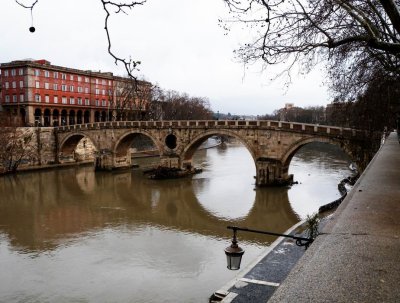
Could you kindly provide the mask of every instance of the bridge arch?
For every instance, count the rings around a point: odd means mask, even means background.
[[[226,130],[214,129],[212,130],[210,129],[198,135],[192,139],[190,143],[186,145],[181,155],[184,162],[190,162],[194,154],[198,148],[204,141],[213,136],[223,135],[233,137],[237,139],[244,145],[251,155],[256,164],[256,155],[254,150],[247,140],[237,132]]]
[[[77,132],[79,133],[74,133],[67,136],[60,142],[59,147],[59,155],[62,157],[71,157],[75,159],[75,151],[78,146],[82,140],[82,139],[86,138],[85,139],[90,141],[90,143],[83,140],[82,144],[85,149],[87,145],[91,145],[95,151],[99,150],[95,143],[95,142],[94,138],[93,138],[87,134],[82,132]]]
[[[113,152],[117,157],[126,156],[133,143],[135,139],[136,138],[141,135],[146,137],[150,139],[159,152],[160,156],[162,152],[162,147],[156,139],[147,133],[139,130],[133,130],[135,131],[130,131],[122,135],[115,144]]]
[[[299,140],[293,143],[287,150],[284,154],[281,160],[282,163],[285,168],[288,168],[293,157],[300,148],[307,144],[317,142],[322,143],[326,143],[337,146],[342,150],[354,161],[352,154],[345,144],[343,142],[329,138],[325,137],[309,137],[311,138],[307,138]]]

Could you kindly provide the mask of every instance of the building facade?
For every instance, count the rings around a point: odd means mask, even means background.
[[[117,120],[129,120],[144,114],[146,110],[147,100],[142,100],[133,87],[151,87],[150,83],[142,81],[135,82],[127,78],[117,77],[110,72],[103,72],[87,71],[53,65],[48,60],[20,60],[0,64],[1,71],[0,78],[1,87],[0,102],[2,110],[10,113],[19,120],[23,126],[51,126],[68,125]],[[124,106],[120,106],[122,92],[120,87],[128,88],[132,91],[124,101]],[[118,108],[120,113],[116,114]]]

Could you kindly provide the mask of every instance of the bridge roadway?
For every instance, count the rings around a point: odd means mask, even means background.
[[[55,127],[56,145],[56,163],[62,163],[61,158],[67,156],[71,157],[78,144],[83,138],[90,141],[98,152],[96,159],[96,168],[103,170],[110,170],[123,167],[129,167],[131,163],[130,148],[138,135],[145,135],[151,139],[159,152],[161,165],[180,168],[190,168],[192,164],[192,156],[199,146],[208,138],[215,135],[233,136],[244,144],[253,158],[256,168],[256,185],[272,185],[285,183],[291,180],[288,170],[292,158],[296,151],[304,145],[313,142],[324,142],[340,146],[353,160],[358,166],[362,170],[371,159],[379,143],[379,136],[374,136],[364,131],[338,127],[276,121],[241,121],[225,120],[195,121],[121,121],[93,123],[81,125]]]

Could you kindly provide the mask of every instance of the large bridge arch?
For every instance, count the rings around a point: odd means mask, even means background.
[[[289,147],[283,155],[281,159],[282,165],[283,163],[284,170],[288,170],[291,161],[293,157],[300,148],[310,143],[314,143],[316,142],[321,143],[325,143],[337,146],[343,151],[347,154],[352,161],[356,162],[350,150],[344,142],[330,138],[324,137],[310,137],[308,138],[302,139],[295,142]]]
[[[210,129],[198,135],[191,140],[185,147],[182,152],[181,157],[184,163],[191,162],[192,158],[194,154],[198,148],[204,141],[213,136],[223,135],[233,137],[241,142],[246,148],[249,152],[255,163],[256,163],[256,154],[254,148],[249,144],[248,140],[236,132],[234,131],[214,129]]]

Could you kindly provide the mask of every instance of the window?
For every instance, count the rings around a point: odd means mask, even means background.
[[[67,104],[67,98],[66,97],[62,97],[62,104]]]
[[[85,101],[85,105],[89,106],[90,104],[90,102],[88,98],[86,98]]]
[[[74,86],[72,85],[70,85],[70,92],[74,92]]]
[[[53,84],[53,90],[58,90],[58,84],[54,83],[56,84]]]
[[[23,75],[23,68],[20,68],[19,71],[19,75]]]
[[[13,81],[12,84],[12,88],[14,88],[15,90],[16,86],[16,81]]]
[[[35,76],[40,76],[40,71],[36,69],[34,73],[35,73]]]
[[[97,95],[101,92],[100,91],[97,87],[95,90],[95,94]]]
[[[24,102],[24,94],[20,94],[20,102]]]
[[[89,78],[87,77],[85,77],[85,82],[88,83],[89,83]]]
[[[77,103],[78,105],[82,105],[82,98],[77,98]]]
[[[109,86],[113,85],[111,84],[111,80],[109,80],[108,83]]]
[[[54,96],[54,101],[53,101],[56,105],[58,102],[58,96]]]
[[[22,88],[24,87],[22,79],[20,82],[19,80],[19,87]]]
[[[7,77],[8,77],[9,73],[8,74],[8,70],[5,70],[4,72],[4,76]]]
[[[70,97],[70,104],[73,104],[71,105],[75,104],[75,99],[72,97]]]
[[[62,73],[61,74],[61,78],[62,80],[66,80],[66,74]]]
[[[9,82],[5,82],[5,89],[9,89]]]
[[[50,99],[49,100],[49,95],[45,95],[45,103],[49,103]]]
[[[78,86],[78,89],[77,89],[79,93],[82,93],[83,90],[81,86]]]
[[[40,94],[35,94],[35,101],[37,102],[41,102],[41,98]]]
[[[81,82],[82,81],[82,77],[80,76],[76,77],[78,78],[78,82]]]
[[[11,75],[14,76],[16,76],[16,70],[14,69],[11,70]]]
[[[45,77],[48,77],[46,78],[50,77],[50,72],[48,71],[44,71]]]
[[[61,90],[63,91],[67,91],[67,85],[63,84],[61,86]]]
[[[58,79],[58,72],[54,72],[53,75],[54,73],[54,78],[57,79]]]
[[[95,83],[98,84],[99,82],[99,80],[97,79],[95,79]]]
[[[95,101],[95,106],[99,106],[99,100],[97,98]]]
[[[70,75],[70,80],[74,80],[74,76],[72,75]]]
[[[88,94],[89,92],[89,88],[87,87],[85,87],[85,93]]]
[[[38,81],[35,82],[35,87],[38,88],[40,88],[40,82]]]
[[[103,96],[104,95],[106,95],[106,90],[104,88],[102,91]]]
[[[5,102],[8,103],[10,102],[10,97],[11,96],[7,95],[5,97]]]
[[[13,95],[13,102],[16,103],[17,103],[17,95]]]
[[[49,89],[50,87],[49,83],[45,83],[45,89]]]
[[[106,106],[107,104],[106,105],[106,100],[102,100],[102,106]]]
[[[106,80],[104,78],[102,81],[103,86],[104,85],[106,85]]]

